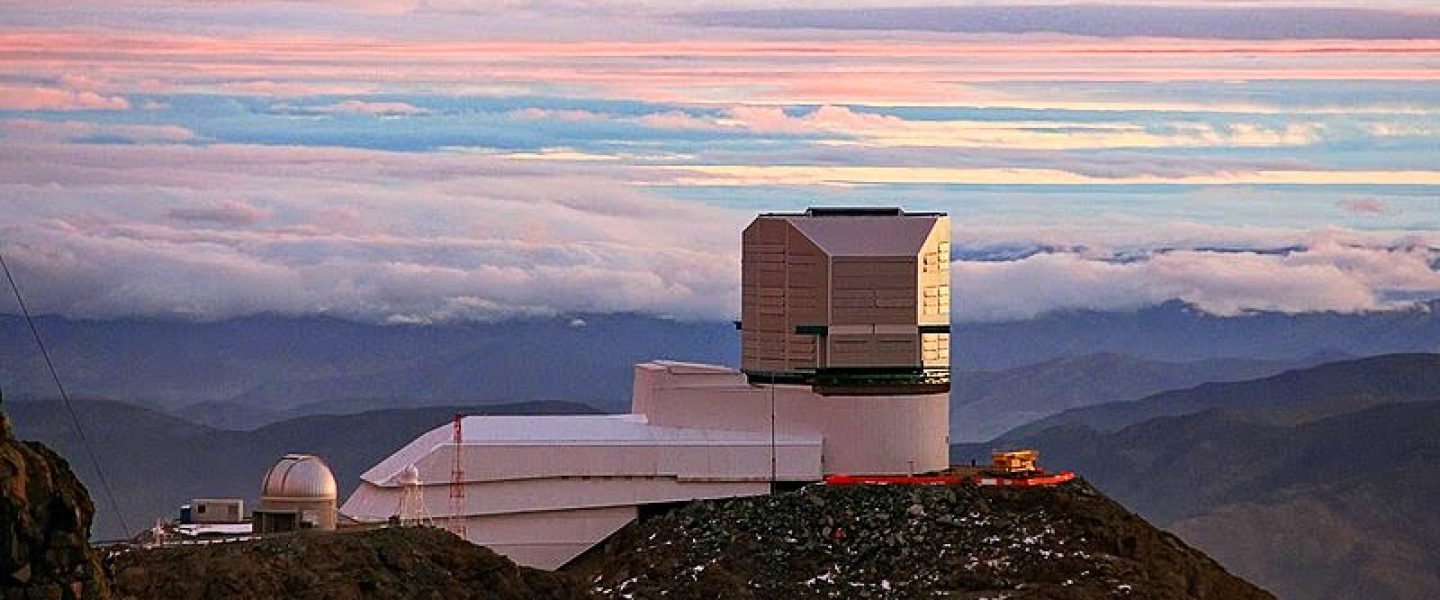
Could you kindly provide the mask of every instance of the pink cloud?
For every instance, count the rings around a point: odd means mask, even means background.
[[[718,125],[712,120],[700,118],[685,112],[676,110],[649,114],[639,117],[638,122],[651,127],[666,129],[679,129],[710,130],[717,129]]]
[[[165,212],[167,217],[174,220],[193,223],[212,224],[227,226],[242,226],[251,225],[269,218],[272,212],[244,202],[231,200],[217,205],[205,206],[189,206],[173,208]]]
[[[172,143],[190,141],[197,138],[193,131],[176,125],[145,125],[98,123],[83,121],[51,121],[31,119],[12,119],[0,121],[0,132],[15,140],[57,142],[96,136],[110,136],[143,143]]]
[[[130,108],[130,103],[122,96],[106,96],[90,91],[75,91],[63,89],[11,84],[0,84],[0,110],[49,111],[108,110],[125,110]]]
[[[290,95],[359,93],[381,89],[439,89],[518,94],[560,90],[575,96],[732,104],[879,103],[1002,105],[1006,102],[1064,104],[1071,99],[1050,94],[1027,98],[1000,97],[976,84],[1012,81],[1117,81],[1368,80],[1389,79],[1425,81],[1440,77],[1425,61],[1440,54],[1440,41],[1308,41],[1232,42],[1136,39],[1110,42],[1044,37],[1025,41],[917,38],[906,44],[894,40],[832,39],[773,41],[714,39],[613,42],[485,41],[280,35],[239,37],[200,37],[161,33],[145,34],[34,32],[0,34],[0,73],[24,77],[56,78],[71,73],[98,74],[109,88]],[[124,98],[88,92],[106,101]]]
[[[1364,215],[1387,215],[1394,214],[1398,211],[1390,206],[1382,199],[1367,197],[1341,199],[1336,205],[1349,212]]]

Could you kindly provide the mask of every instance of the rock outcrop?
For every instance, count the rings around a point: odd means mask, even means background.
[[[303,532],[247,542],[137,550],[117,556],[111,563],[117,598],[144,600],[266,600],[279,598],[350,599],[480,599],[509,600],[548,599],[561,600],[587,598],[583,585],[568,575],[521,567],[492,551],[468,543],[448,532],[434,528],[389,528],[354,532]]]
[[[87,492],[63,458],[40,443],[16,441],[6,415],[0,411],[0,600],[33,600],[108,599],[111,595],[98,557],[88,544],[94,508]]]
[[[1269,593],[1231,575],[1208,557],[1122,508],[1081,480],[1051,488],[1000,489],[971,486],[811,486],[794,493],[765,497],[694,503],[657,518],[630,526],[572,567],[592,584],[592,593],[605,598],[1038,598],[1273,599]]]

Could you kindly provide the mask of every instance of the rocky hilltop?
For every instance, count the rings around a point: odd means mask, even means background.
[[[1214,561],[1121,507],[1080,479],[1054,488],[1009,490],[971,486],[938,487],[918,486],[808,487],[791,494],[692,504],[626,529],[573,567],[591,583],[592,593],[603,598],[1041,598],[1270,599],[1274,596],[1226,572]]]
[[[88,543],[94,508],[87,492],[64,459],[41,444],[15,440],[7,416],[0,411],[0,600],[63,599],[106,599],[111,597],[99,559]]]
[[[519,567],[505,558],[434,528],[398,528],[346,533],[311,532],[251,542],[137,551],[121,555],[110,562],[117,597],[138,599],[403,598],[565,599],[570,598],[969,598],[1106,598],[1274,600],[1270,594],[1228,573],[1213,560],[1136,517],[1080,480],[1054,488],[1007,490],[969,486],[944,487],[912,486],[813,487],[769,497],[695,502],[628,527],[560,574]]]

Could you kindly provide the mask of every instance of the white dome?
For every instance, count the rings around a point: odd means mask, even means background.
[[[419,470],[413,463],[404,468],[397,477],[398,483],[405,486],[418,485],[421,483]]]
[[[324,461],[317,456],[306,454],[288,454],[275,464],[266,474],[262,488],[261,498],[301,499],[336,499],[338,495],[336,482],[332,473]]]

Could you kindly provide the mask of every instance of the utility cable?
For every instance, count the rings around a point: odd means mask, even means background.
[[[0,254],[0,266],[13,292],[24,318],[41,353],[81,442],[97,474],[104,492],[126,538],[130,538],[130,530],[102,467],[99,459],[84,431],[82,424],[62,383],[48,351],[40,335],[19,288],[2,254]]]

